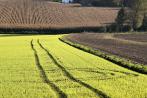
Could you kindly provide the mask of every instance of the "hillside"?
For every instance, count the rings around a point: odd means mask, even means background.
[[[45,0],[0,0],[0,29],[66,29],[73,29],[78,28],[99,27],[104,26],[114,22],[117,15],[118,9],[119,8],[115,8],[99,7],[100,8],[92,7],[82,7],[71,5],[67,5],[59,3],[50,2]]]

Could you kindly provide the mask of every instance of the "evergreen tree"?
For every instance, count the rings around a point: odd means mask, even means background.
[[[124,24],[127,18],[126,16],[126,12],[124,7],[122,7],[118,13],[118,15],[116,21],[116,26],[117,24],[116,28],[117,26],[117,31],[122,31],[123,27]]]
[[[144,29],[142,30],[147,30],[147,14],[144,15],[144,16],[142,28]]]

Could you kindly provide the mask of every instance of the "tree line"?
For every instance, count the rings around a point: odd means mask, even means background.
[[[104,6],[102,7],[107,6],[120,6],[122,2],[122,0],[74,0],[75,3],[79,3],[83,5],[84,6]]]
[[[72,0],[73,2],[71,3],[79,3],[84,6],[120,6],[121,5],[123,0]],[[58,2],[62,2],[62,0],[49,0],[51,1]]]

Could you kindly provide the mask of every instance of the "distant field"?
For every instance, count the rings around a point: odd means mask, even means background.
[[[101,8],[95,7],[79,7],[81,6],[74,4],[73,6],[72,4],[68,5],[63,4],[59,3],[50,2],[47,0],[0,0],[0,29],[40,29],[38,30],[47,29],[72,29],[81,28],[81,29],[85,27],[86,28],[92,28],[99,27],[111,24],[111,23],[115,22],[115,18],[117,17],[117,13],[119,9],[120,8],[115,8],[99,7]]]
[[[71,34],[70,36],[66,37],[71,41],[88,46],[92,47],[92,48],[100,50],[106,52],[104,53],[113,54],[122,57],[126,59],[129,59],[142,64],[147,64],[147,33],[139,34],[108,34],[90,33],[86,33],[84,34]]]
[[[121,38],[122,39],[135,41],[140,42],[145,42],[146,44],[147,40],[147,33],[142,33],[144,34],[140,33],[142,34],[136,33],[138,34],[115,34],[114,37]]]
[[[99,57],[93,55],[82,51],[72,47],[60,41],[57,39],[63,35],[40,35],[36,36],[18,35],[12,35],[2,36],[0,35],[0,78],[0,98],[67,98],[65,97],[72,98],[147,98],[147,76],[145,75],[134,72],[119,66]]]

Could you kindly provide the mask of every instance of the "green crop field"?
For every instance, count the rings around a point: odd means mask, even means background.
[[[58,38],[62,37],[64,35],[21,35],[23,36],[17,35],[0,35],[0,98],[60,98],[118,98],[147,98],[147,76],[142,74],[137,73],[119,66],[99,57],[93,55],[82,51],[72,47],[60,41]]]

